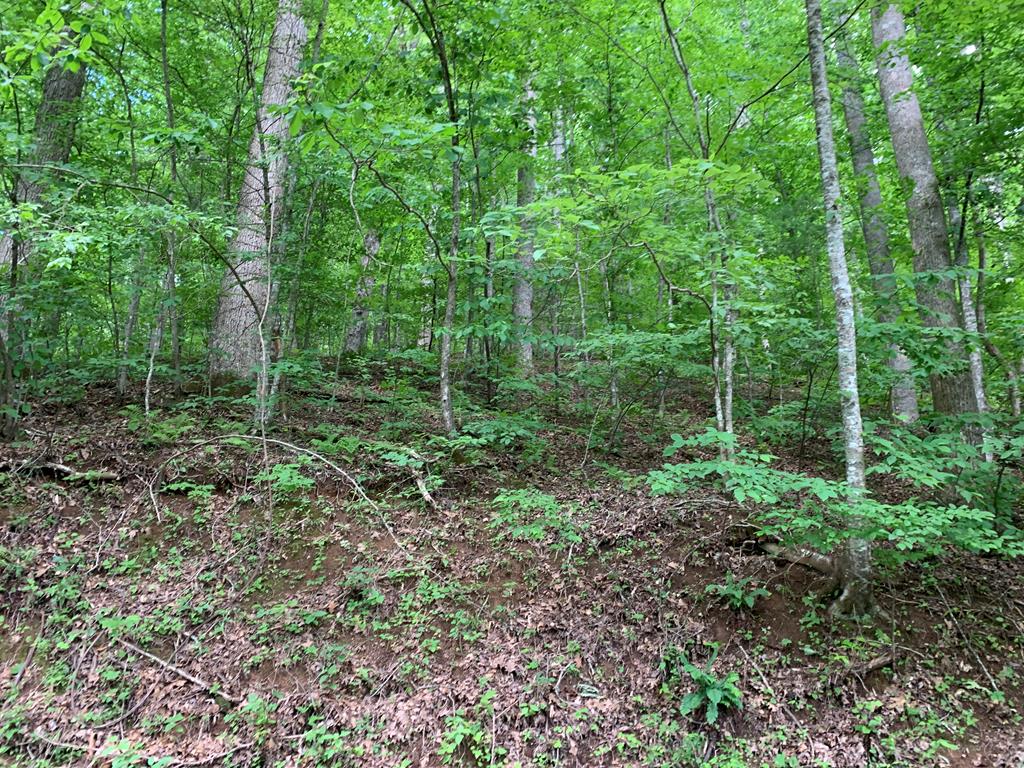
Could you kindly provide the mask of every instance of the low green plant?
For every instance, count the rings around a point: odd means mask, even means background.
[[[571,518],[571,514],[565,510],[555,497],[535,489],[501,490],[491,503],[494,511],[489,528],[498,530],[498,537],[537,542],[551,539],[551,547],[557,551],[582,542],[581,531]]]
[[[718,720],[721,710],[742,709],[742,692],[737,685],[740,679],[738,673],[732,672],[723,677],[716,676],[712,670],[718,655],[718,643],[707,643],[711,649],[710,658],[703,667],[695,665],[680,648],[671,645],[663,655],[660,665],[663,678],[662,691],[672,696],[682,687],[684,673],[696,689],[684,695],[679,704],[679,711],[684,717],[704,709],[706,723],[712,725]]]
[[[309,461],[301,461],[275,464],[268,469],[258,474],[254,479],[258,482],[266,482],[270,484],[275,494],[287,499],[296,499],[302,492],[312,488],[315,484],[314,480],[303,474],[301,470]]]
[[[735,610],[752,609],[759,598],[770,596],[770,592],[762,587],[750,587],[753,578],[745,577],[738,579],[729,571],[724,584],[712,584],[706,587],[705,594],[714,596]]]

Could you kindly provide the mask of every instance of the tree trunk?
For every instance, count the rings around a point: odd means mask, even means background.
[[[975,206],[973,216],[974,235],[978,253],[978,273],[975,303],[976,309],[976,328],[985,349],[1006,372],[1012,416],[1019,418],[1021,414],[1021,400],[1018,374],[1012,363],[1006,359],[987,333],[984,293],[986,285],[987,253],[981,216],[978,206]]]
[[[859,196],[860,219],[875,295],[878,301],[878,317],[882,322],[890,324],[898,321],[900,314],[893,260],[890,253],[888,229],[882,214],[883,205],[859,82],[859,66],[845,38],[840,38],[837,48],[837,60],[843,76],[842,102]],[[891,344],[887,364],[892,374],[893,382],[890,393],[892,413],[898,418],[908,423],[914,423],[919,417],[916,389],[911,371],[912,363],[898,344]]]
[[[826,228],[826,238],[833,292],[836,308],[836,327],[838,343],[838,372],[842,410],[847,482],[849,489],[849,503],[855,506],[865,490],[865,475],[863,434],[858,391],[856,336],[853,296],[846,260],[840,194],[840,188],[832,126],[832,115],[825,60],[820,0],[806,0],[809,55]],[[833,607],[834,612],[846,615],[865,613],[871,606],[871,550],[868,540],[853,537],[847,540],[837,560],[836,572],[842,592]]]
[[[940,275],[950,270],[951,260],[945,215],[918,99],[912,89],[913,75],[909,59],[900,49],[905,37],[905,22],[900,8],[896,3],[872,8],[872,26],[881,94],[886,110],[895,158],[901,179],[906,183],[910,193],[907,203],[908,220],[914,256],[915,289],[923,326],[944,331],[961,327],[953,279]],[[976,411],[977,407],[968,370],[930,375],[930,381],[934,407],[939,413],[956,414]],[[950,340],[946,342],[946,353],[949,361],[965,361],[963,344]]]
[[[356,353],[363,351],[367,341],[369,312],[368,303],[375,281],[369,266],[375,259],[380,249],[380,241],[378,233],[372,229],[367,231],[363,239],[363,254],[360,265],[361,271],[357,287],[352,322],[349,328],[345,344],[345,352]]]
[[[44,74],[42,97],[35,116],[30,164],[38,166],[58,165],[67,162],[73,144],[78,109],[86,78],[86,69],[80,63],[76,71],[66,70],[58,60]],[[3,377],[0,381],[0,406],[3,410],[0,437],[10,439],[16,435],[19,406],[15,378],[16,357],[23,356],[15,351],[16,343],[13,337],[18,324],[11,302],[20,279],[19,268],[27,265],[31,254],[31,241],[15,242],[14,234],[6,231],[0,238],[0,280],[5,284],[0,290],[0,304],[4,305],[0,318],[0,351],[3,367]],[[20,170],[15,180],[12,200],[13,206],[38,203],[43,196],[49,175],[44,167]]]
[[[521,235],[517,253],[519,265],[515,286],[514,303],[514,314],[518,332],[518,360],[520,373],[525,376],[532,375],[534,367],[532,333],[533,314],[534,228],[531,214],[523,212],[521,220]],[[535,178],[533,164],[537,156],[536,133],[536,118],[533,105],[536,95],[528,83],[524,94],[527,107],[526,122],[529,135],[526,148],[527,159],[517,170],[517,206],[522,208],[533,203],[535,198]]]
[[[42,98],[36,113],[33,134],[33,146],[29,162],[33,166],[61,165],[67,162],[73,143],[77,121],[78,108],[86,79],[86,69],[80,63],[76,71],[66,70],[58,59],[44,74]],[[46,188],[49,175],[45,167],[19,170],[14,192],[14,205],[38,203]],[[12,234],[6,232],[0,239],[0,268],[8,266],[12,263],[13,241]],[[30,243],[22,242],[19,254],[19,262],[26,264],[30,254]]]
[[[969,250],[964,231],[963,216],[954,196],[950,196],[949,213],[949,220],[955,243],[955,264],[958,269],[957,283],[960,299],[960,306],[964,331],[969,335],[968,344],[968,354],[970,378],[974,398],[979,412],[983,413],[988,410],[984,386],[984,373],[981,347],[978,341],[979,330],[971,280],[968,272],[969,262]],[[968,202],[970,193],[968,189]]]
[[[712,273],[713,313],[718,312],[718,283],[722,281],[721,295],[725,310],[721,319],[721,345],[715,343],[712,359],[716,424],[719,431],[733,434],[733,401],[736,352],[732,330],[738,319],[735,303],[737,289],[727,272],[729,256],[725,241],[725,232],[720,219],[711,178],[704,176],[703,190],[709,232],[717,237],[716,252],[712,257]],[[695,86],[675,31],[670,21],[665,0],[659,0],[659,11],[675,62],[682,75],[690,99],[695,130],[702,159],[706,162],[711,162],[711,147],[709,130],[701,104],[701,98]],[[733,455],[732,446],[722,443],[719,456],[724,460],[730,460]]]
[[[447,269],[447,288],[443,331],[441,340],[440,363],[440,396],[443,424],[447,433],[456,433],[456,428],[451,393],[450,373],[457,294],[457,261],[459,248],[461,189],[461,156],[456,153],[452,165],[452,226]],[[453,137],[453,146],[457,148],[458,134]]]
[[[239,198],[237,218],[238,230],[230,246],[229,257],[234,264],[224,274],[210,341],[210,369],[212,377],[252,377],[255,370],[261,382],[268,361],[264,329],[272,299],[270,251],[283,206],[288,160],[283,148],[289,134],[289,119],[279,111],[290,100],[293,91],[291,81],[297,76],[307,33],[297,0],[280,0],[266,64],[261,102]]]

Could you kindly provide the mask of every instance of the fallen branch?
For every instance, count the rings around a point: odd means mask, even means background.
[[[207,692],[216,699],[222,699],[227,702],[235,704],[240,703],[242,699],[231,695],[217,689],[215,685],[207,682],[168,662],[140,648],[132,643],[121,638],[114,638],[118,643],[135,653],[153,661],[165,669],[192,683]]]
[[[119,476],[116,472],[103,470],[92,470],[80,471],[66,465],[55,462],[34,463],[30,461],[26,461],[19,466],[15,466],[10,462],[0,464],[0,469],[15,473],[20,472],[47,471],[61,477],[67,482],[100,481],[108,482],[120,480]]]

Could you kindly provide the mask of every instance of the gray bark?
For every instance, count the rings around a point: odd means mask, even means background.
[[[838,344],[838,374],[842,412],[847,482],[851,504],[855,505],[863,494],[865,485],[864,446],[858,387],[856,333],[853,294],[847,267],[840,200],[840,187],[832,125],[832,115],[824,49],[820,0],[806,0],[809,55],[826,228],[826,239],[833,292],[836,308],[836,328]],[[836,573],[842,592],[833,607],[834,612],[845,614],[861,614],[870,607],[871,589],[871,549],[868,540],[853,537],[848,539],[837,559]]]
[[[883,216],[883,203],[868,129],[863,100],[858,82],[859,66],[845,38],[841,38],[837,47],[837,60],[843,76],[842,102],[854,169],[858,185],[861,228],[867,252],[869,270],[873,280],[874,292],[878,300],[878,318],[885,323],[896,323],[900,315],[893,259],[890,252],[888,228]],[[891,344],[887,364],[894,376],[890,393],[892,413],[898,418],[911,424],[919,418],[917,397],[910,360],[898,344]]]
[[[345,345],[346,352],[357,353],[363,350],[367,341],[369,313],[368,302],[375,283],[370,267],[380,249],[380,240],[377,232],[371,229],[366,232],[363,239],[363,254],[360,265],[361,271],[357,286],[352,321],[347,334]]]
[[[1021,398],[1018,374],[1012,362],[1007,360],[987,333],[987,327],[984,294],[986,284],[987,252],[981,214],[975,205],[973,219],[974,233],[978,254],[978,275],[976,297],[976,320],[977,330],[985,349],[1006,372],[1011,411],[1014,417],[1021,417]]]
[[[721,344],[713,343],[712,367],[714,376],[716,423],[718,431],[733,434],[733,409],[734,375],[736,356],[735,341],[732,331],[739,317],[734,306],[736,288],[727,272],[729,255],[725,242],[725,232],[720,219],[711,179],[704,177],[703,190],[709,231],[718,237],[717,254],[713,259],[712,273],[713,312],[719,312],[718,283],[722,281],[721,295],[725,310],[721,319]],[[705,122],[700,95],[697,91],[674,29],[670,21],[665,0],[659,0],[659,11],[675,62],[682,75],[690,99],[695,130],[702,157],[706,162],[711,160],[710,136]],[[719,452],[723,460],[732,459],[732,447],[723,444]]]
[[[905,37],[905,21],[897,3],[872,8],[872,26],[881,95],[885,106],[897,168],[910,193],[906,203],[916,275],[915,289],[923,326],[947,331],[961,326],[953,279],[938,275],[951,269],[951,258],[945,216],[919,102],[912,88],[913,75],[909,59],[900,49]],[[931,374],[930,383],[934,407],[939,413],[956,414],[975,411],[977,407],[968,370],[944,374]],[[949,340],[946,344],[946,355],[953,361],[965,361],[964,345]]]
[[[35,118],[30,164],[40,166],[66,163],[73,144],[78,108],[86,77],[85,67],[80,65],[75,72],[57,65],[49,67],[44,76],[42,97]],[[4,306],[0,322],[0,352],[4,373],[0,381],[0,406],[5,410],[0,425],[0,437],[13,438],[17,430],[18,395],[14,372],[16,318],[9,301],[18,287],[20,266],[28,262],[31,254],[31,242],[26,240],[15,243],[13,234],[6,232],[0,238],[0,278],[4,286],[0,289],[0,301]],[[49,175],[45,167],[20,170],[14,185],[14,205],[39,203],[45,190]]]
[[[461,156],[456,154],[452,166],[452,227],[449,249],[449,260],[447,266],[447,285],[443,332],[441,340],[440,363],[440,398],[443,424],[446,431],[451,434],[457,432],[451,395],[451,376],[450,372],[457,296],[457,261],[458,257],[461,216]],[[458,133],[453,139],[453,145],[457,147]]]
[[[280,0],[266,64],[261,102],[240,192],[237,219],[238,230],[228,250],[234,266],[224,274],[210,341],[210,370],[213,377],[250,377],[267,366],[267,356],[264,329],[272,299],[269,254],[283,206],[288,161],[283,146],[288,137],[289,121],[278,109],[289,102],[293,92],[291,81],[297,76],[307,33],[297,0]]]
[[[523,213],[521,221],[522,232],[517,252],[519,267],[514,292],[514,315],[518,332],[518,361],[520,372],[525,376],[531,376],[534,366],[533,359],[532,326],[533,320],[534,224],[529,213]],[[527,106],[526,120],[529,136],[526,149],[527,159],[517,170],[517,206],[522,208],[533,203],[535,198],[535,178],[533,164],[537,156],[536,133],[536,118],[533,105],[536,95],[528,84],[524,95]]]
[[[964,331],[969,335],[968,352],[970,379],[977,410],[982,413],[988,410],[987,401],[984,388],[984,373],[981,347],[978,341],[979,330],[974,302],[971,278],[968,272],[969,264],[969,250],[966,237],[961,236],[962,228],[962,215],[954,197],[950,196],[949,223],[955,242],[955,263],[958,268],[957,284],[960,298],[960,306]]]

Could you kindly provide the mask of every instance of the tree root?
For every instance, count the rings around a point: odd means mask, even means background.
[[[806,548],[798,548],[794,549],[786,548],[774,543],[762,543],[760,548],[773,557],[807,567],[829,577],[828,587],[821,592],[827,594],[835,591],[839,584],[834,561],[830,557]]]
[[[823,597],[832,594],[841,589],[840,593],[831,604],[828,610],[829,616],[836,619],[857,619],[877,613],[885,614],[875,602],[869,589],[865,585],[853,582],[845,585],[841,583],[834,558],[806,548],[786,548],[774,543],[762,543],[760,548],[773,557],[807,567],[828,577],[828,582],[818,593]]]

